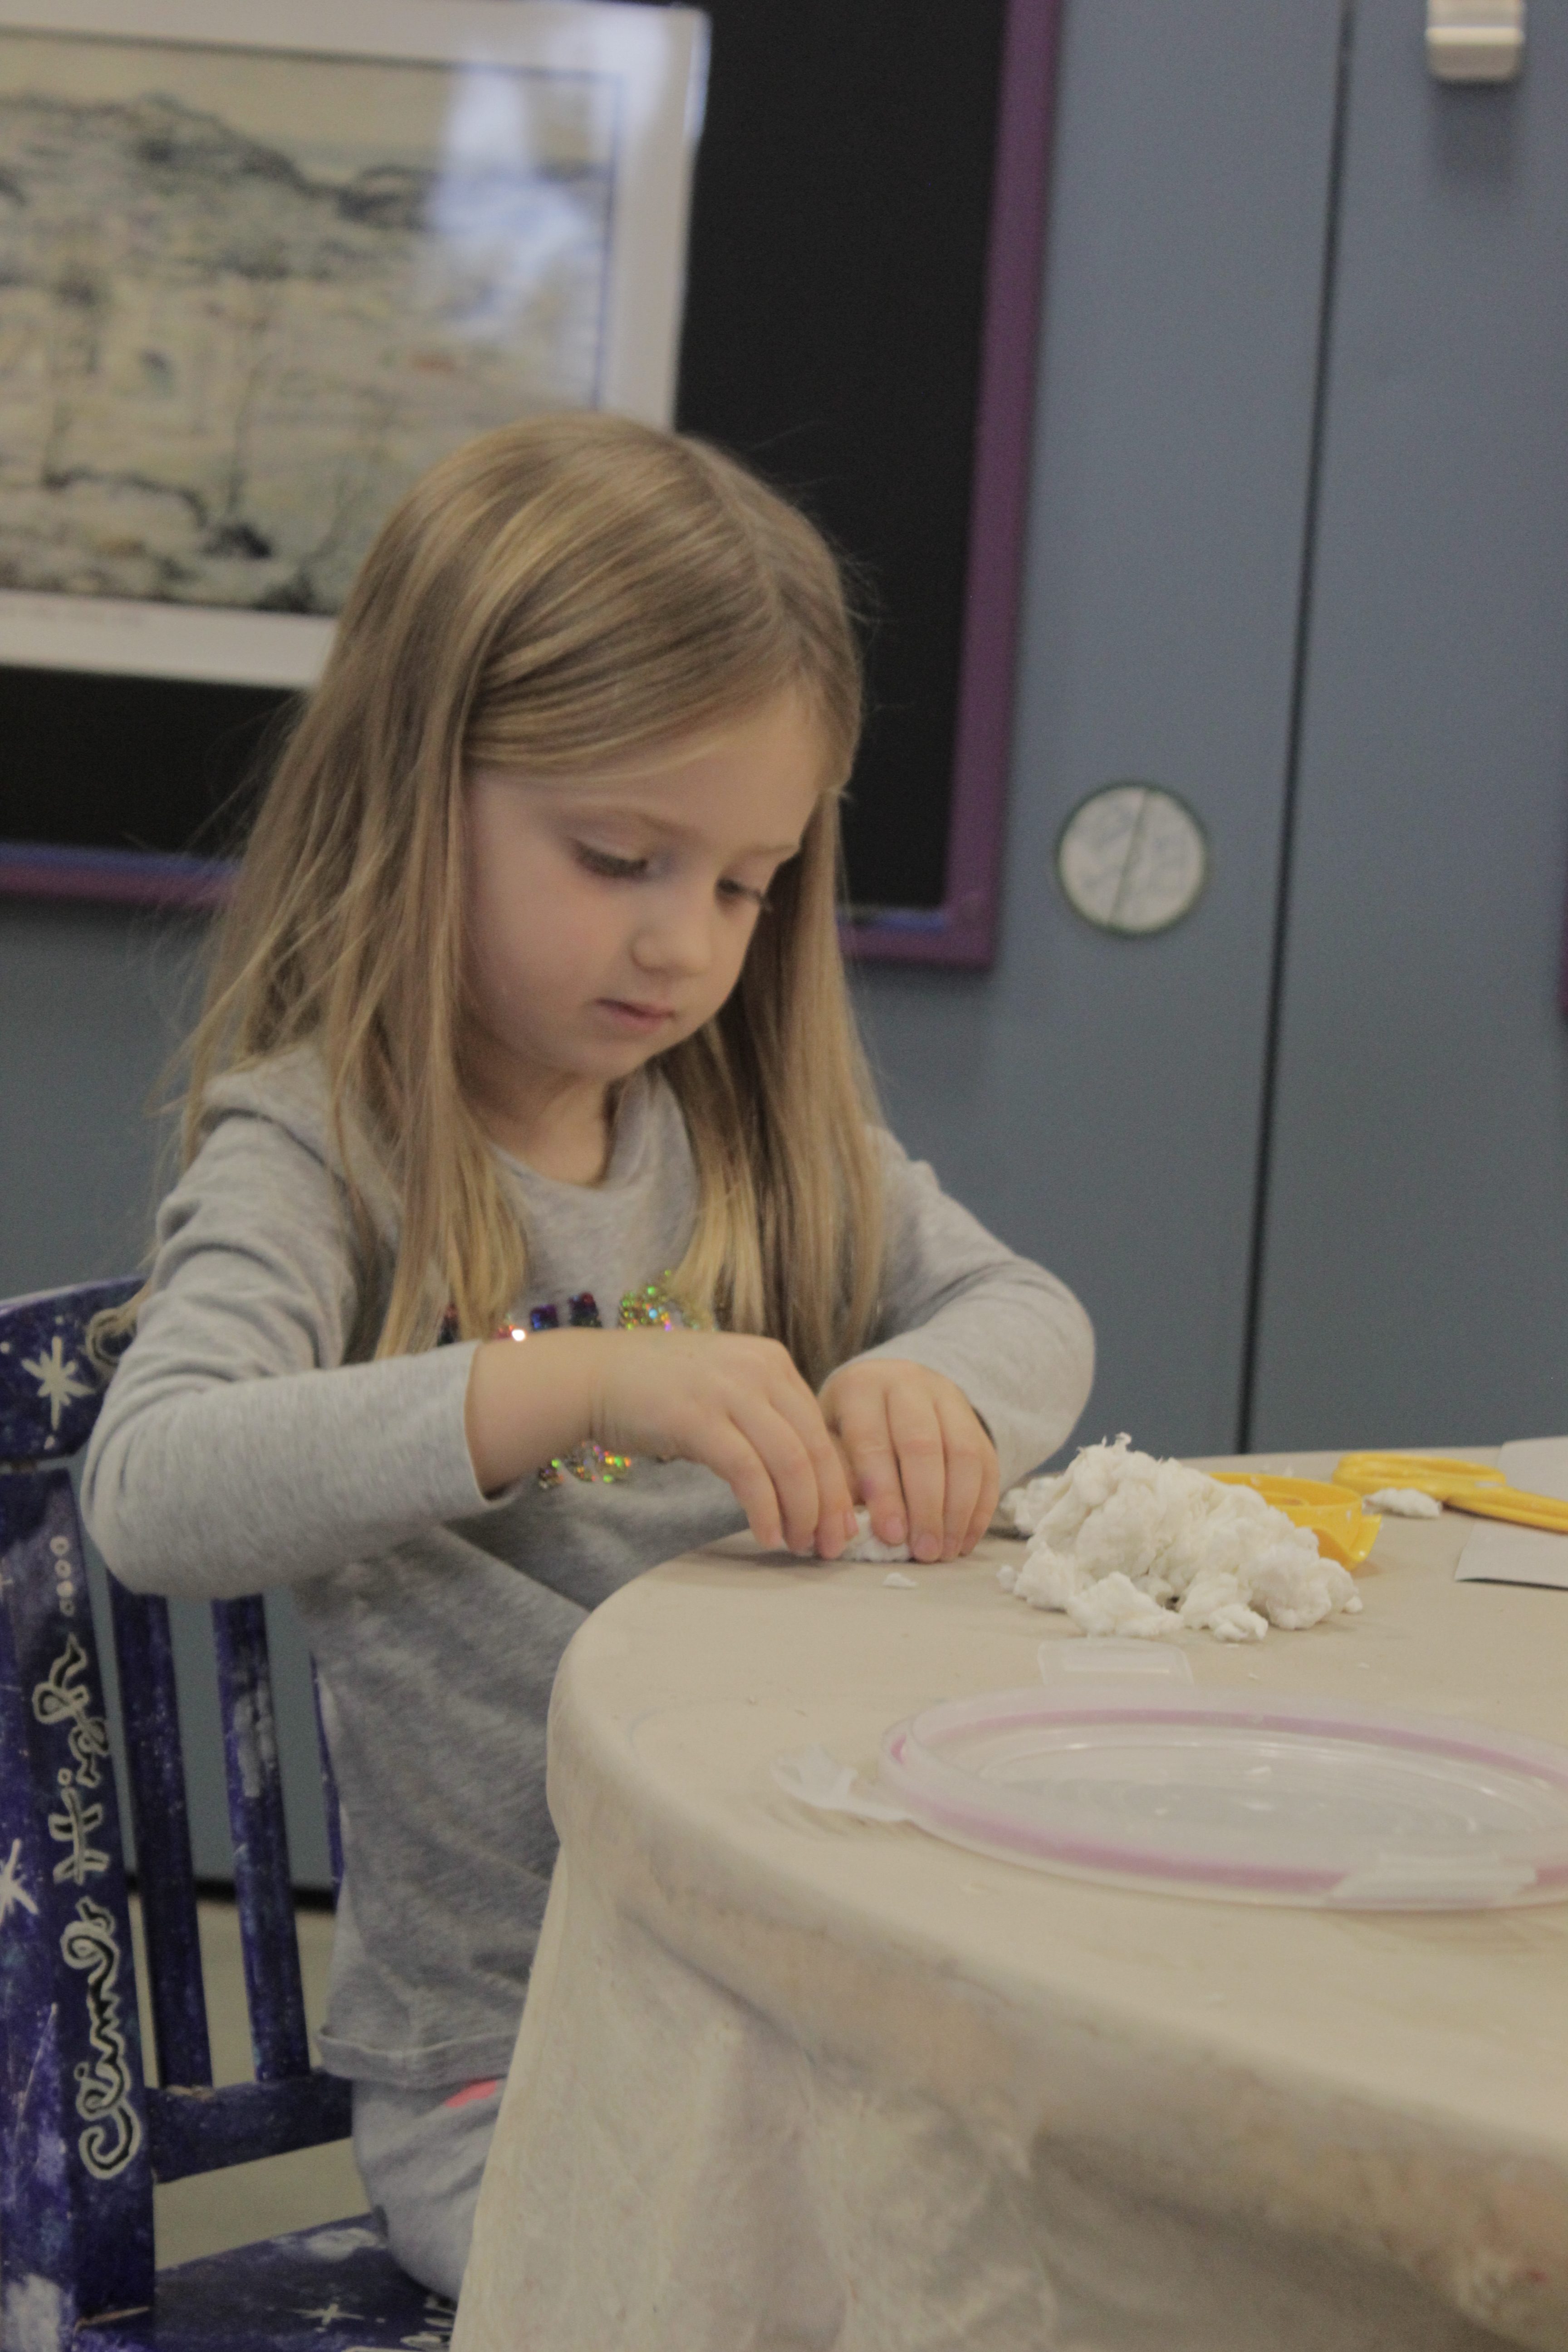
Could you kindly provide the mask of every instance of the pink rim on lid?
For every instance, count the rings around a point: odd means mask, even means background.
[[[923,1828],[970,1848],[1044,1869],[1159,1892],[1246,1901],[1363,1908],[1479,1908],[1568,1898],[1568,1748],[1450,1718],[1332,1700],[1203,1689],[1118,1689],[1103,1681],[1094,1687],[1001,1691],[936,1706],[893,1727],[883,1739],[879,1784]]]

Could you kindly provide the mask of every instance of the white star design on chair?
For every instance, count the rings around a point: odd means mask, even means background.
[[[38,1916],[38,1906],[22,1883],[20,1873],[20,1858],[21,1842],[19,1838],[13,1842],[9,1856],[0,1870],[0,1926],[4,1923],[12,1909],[20,1906],[35,1916]]]
[[[337,2322],[360,2319],[365,2316],[342,2305],[334,2298],[323,2306],[298,2309],[297,2315],[315,2320],[319,2332],[330,2325]]]
[[[62,1339],[57,1332],[48,1356],[23,1360],[23,1369],[37,1378],[39,1395],[50,1402],[51,1429],[58,1431],[62,1407],[75,1400],[91,1393],[91,1384],[77,1379],[77,1360],[64,1359]]]

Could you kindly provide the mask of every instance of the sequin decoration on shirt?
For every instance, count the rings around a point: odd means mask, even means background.
[[[618,1320],[622,1328],[654,1328],[667,1329],[680,1328],[695,1330],[713,1330],[713,1318],[686,1304],[668,1289],[668,1271],[658,1282],[650,1283],[642,1289],[626,1294],[620,1303]]]

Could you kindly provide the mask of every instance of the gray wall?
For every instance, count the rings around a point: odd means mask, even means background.
[[[177,1046],[195,974],[198,929],[116,909],[16,899],[0,901],[0,1297],[132,1270],[147,1244],[159,1136],[148,1108],[163,1070]]]

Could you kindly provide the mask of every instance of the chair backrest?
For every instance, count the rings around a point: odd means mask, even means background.
[[[350,2085],[310,2066],[264,1616],[259,1598],[213,1604],[215,1635],[255,2083],[214,2089],[198,1941],[195,1893],[167,1602],[110,1586],[157,2061],[157,2087],[144,2080],[116,1788],[79,1519],[66,1461],[87,1442],[104,1388],[86,1342],[90,1318],[130,1297],[137,1286],[123,1280],[0,1303],[0,2265],[5,2307],[63,2326],[149,2305],[153,2295],[153,2183],[348,2136]],[[334,1882],[342,1876],[336,1797],[323,1745],[322,1769]]]

